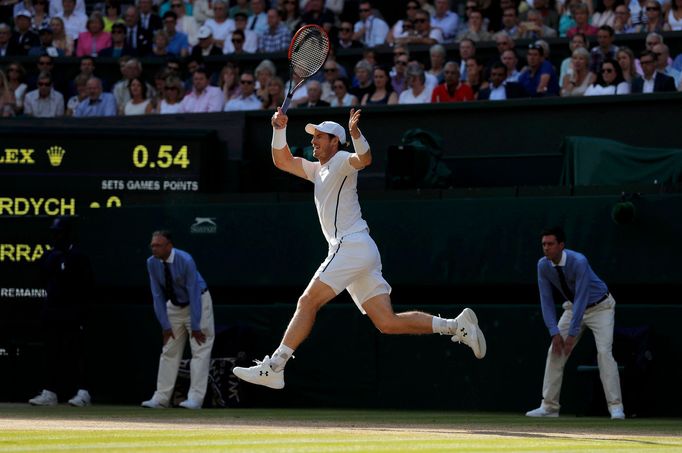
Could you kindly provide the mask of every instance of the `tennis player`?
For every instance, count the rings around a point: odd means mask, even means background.
[[[287,116],[278,108],[271,121],[273,127],[272,158],[277,168],[314,183],[314,198],[323,233],[329,245],[329,252],[298,301],[296,310],[287,328],[282,341],[271,357],[267,356],[250,368],[234,367],[234,374],[245,381],[277,389],[284,388],[284,368],[289,358],[310,333],[318,311],[346,288],[362,313],[367,315],[378,329],[384,334],[439,334],[452,336],[452,341],[464,343],[472,349],[475,356],[480,359],[486,355],[486,342],[473,311],[466,307],[456,319],[447,319],[416,311],[394,314],[390,298],[391,286],[383,279],[381,260],[376,244],[370,236],[368,226],[362,216],[357,194],[357,172],[370,165],[372,158],[369,144],[358,127],[361,110],[350,109],[349,129],[355,153],[340,150],[346,140],[346,134],[342,126],[335,122],[325,121],[319,124],[307,124],[304,130],[312,136],[313,155],[319,162],[312,162],[292,156],[286,140]]]

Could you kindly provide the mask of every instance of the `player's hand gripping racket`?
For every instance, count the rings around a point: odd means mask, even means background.
[[[320,70],[326,61],[330,48],[330,40],[323,28],[317,25],[307,25],[300,28],[293,37],[288,52],[288,57],[290,65],[290,87],[281,109],[282,112],[286,112],[291,102],[293,94],[308,78],[312,76]],[[294,74],[301,79],[292,89]]]

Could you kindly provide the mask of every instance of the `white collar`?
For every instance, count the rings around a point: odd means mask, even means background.
[[[560,261],[557,265],[554,265],[554,263],[550,261],[554,267],[565,267],[567,258],[567,255],[565,251],[566,250],[562,251],[562,257]]]
[[[175,253],[175,249],[173,248],[167,260],[164,261],[168,263],[171,264],[174,262]]]

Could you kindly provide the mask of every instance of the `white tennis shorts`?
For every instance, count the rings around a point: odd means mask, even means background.
[[[361,312],[367,314],[361,305],[372,297],[383,294],[390,294],[391,288],[382,275],[382,268],[380,255],[377,247],[367,230],[350,234],[343,237],[338,245],[330,246],[328,256],[321,264],[313,277],[330,286],[337,295],[346,289]]]

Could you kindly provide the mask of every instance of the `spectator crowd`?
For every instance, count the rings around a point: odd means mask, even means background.
[[[682,90],[682,54],[674,55],[664,41],[663,32],[682,30],[682,0],[464,0],[458,3],[448,0],[413,0],[389,2],[322,0],[135,0],[108,0],[104,3],[87,3],[83,0],[2,0],[0,7],[0,116],[26,115],[40,117],[163,114],[273,109],[281,104],[290,84],[298,82],[279,72],[272,60],[264,59],[251,68],[233,55],[261,54],[281,59],[298,27],[308,24],[321,25],[329,34],[334,46],[323,69],[294,94],[293,107],[301,108],[455,102],[553,96],[597,96]],[[548,39],[566,38],[571,56],[556,66],[551,59]],[[112,81],[97,74],[98,58],[114,58],[119,64],[120,78]],[[74,79],[54,70],[56,58],[79,57],[79,72]],[[645,51],[635,53],[629,47],[615,45],[619,35],[637,33],[644,39]],[[362,48],[362,56],[351,66],[343,66],[336,58],[338,50]],[[225,56],[222,69],[212,74],[204,63],[206,57]],[[145,76],[142,65],[147,58],[163,62],[153,77]],[[477,46],[494,42],[497,52],[485,60],[477,55]],[[427,59],[410,58],[416,47],[429,49]],[[33,60],[12,57],[34,56],[35,68],[20,63]],[[378,64],[383,59],[391,53],[391,65]]]

